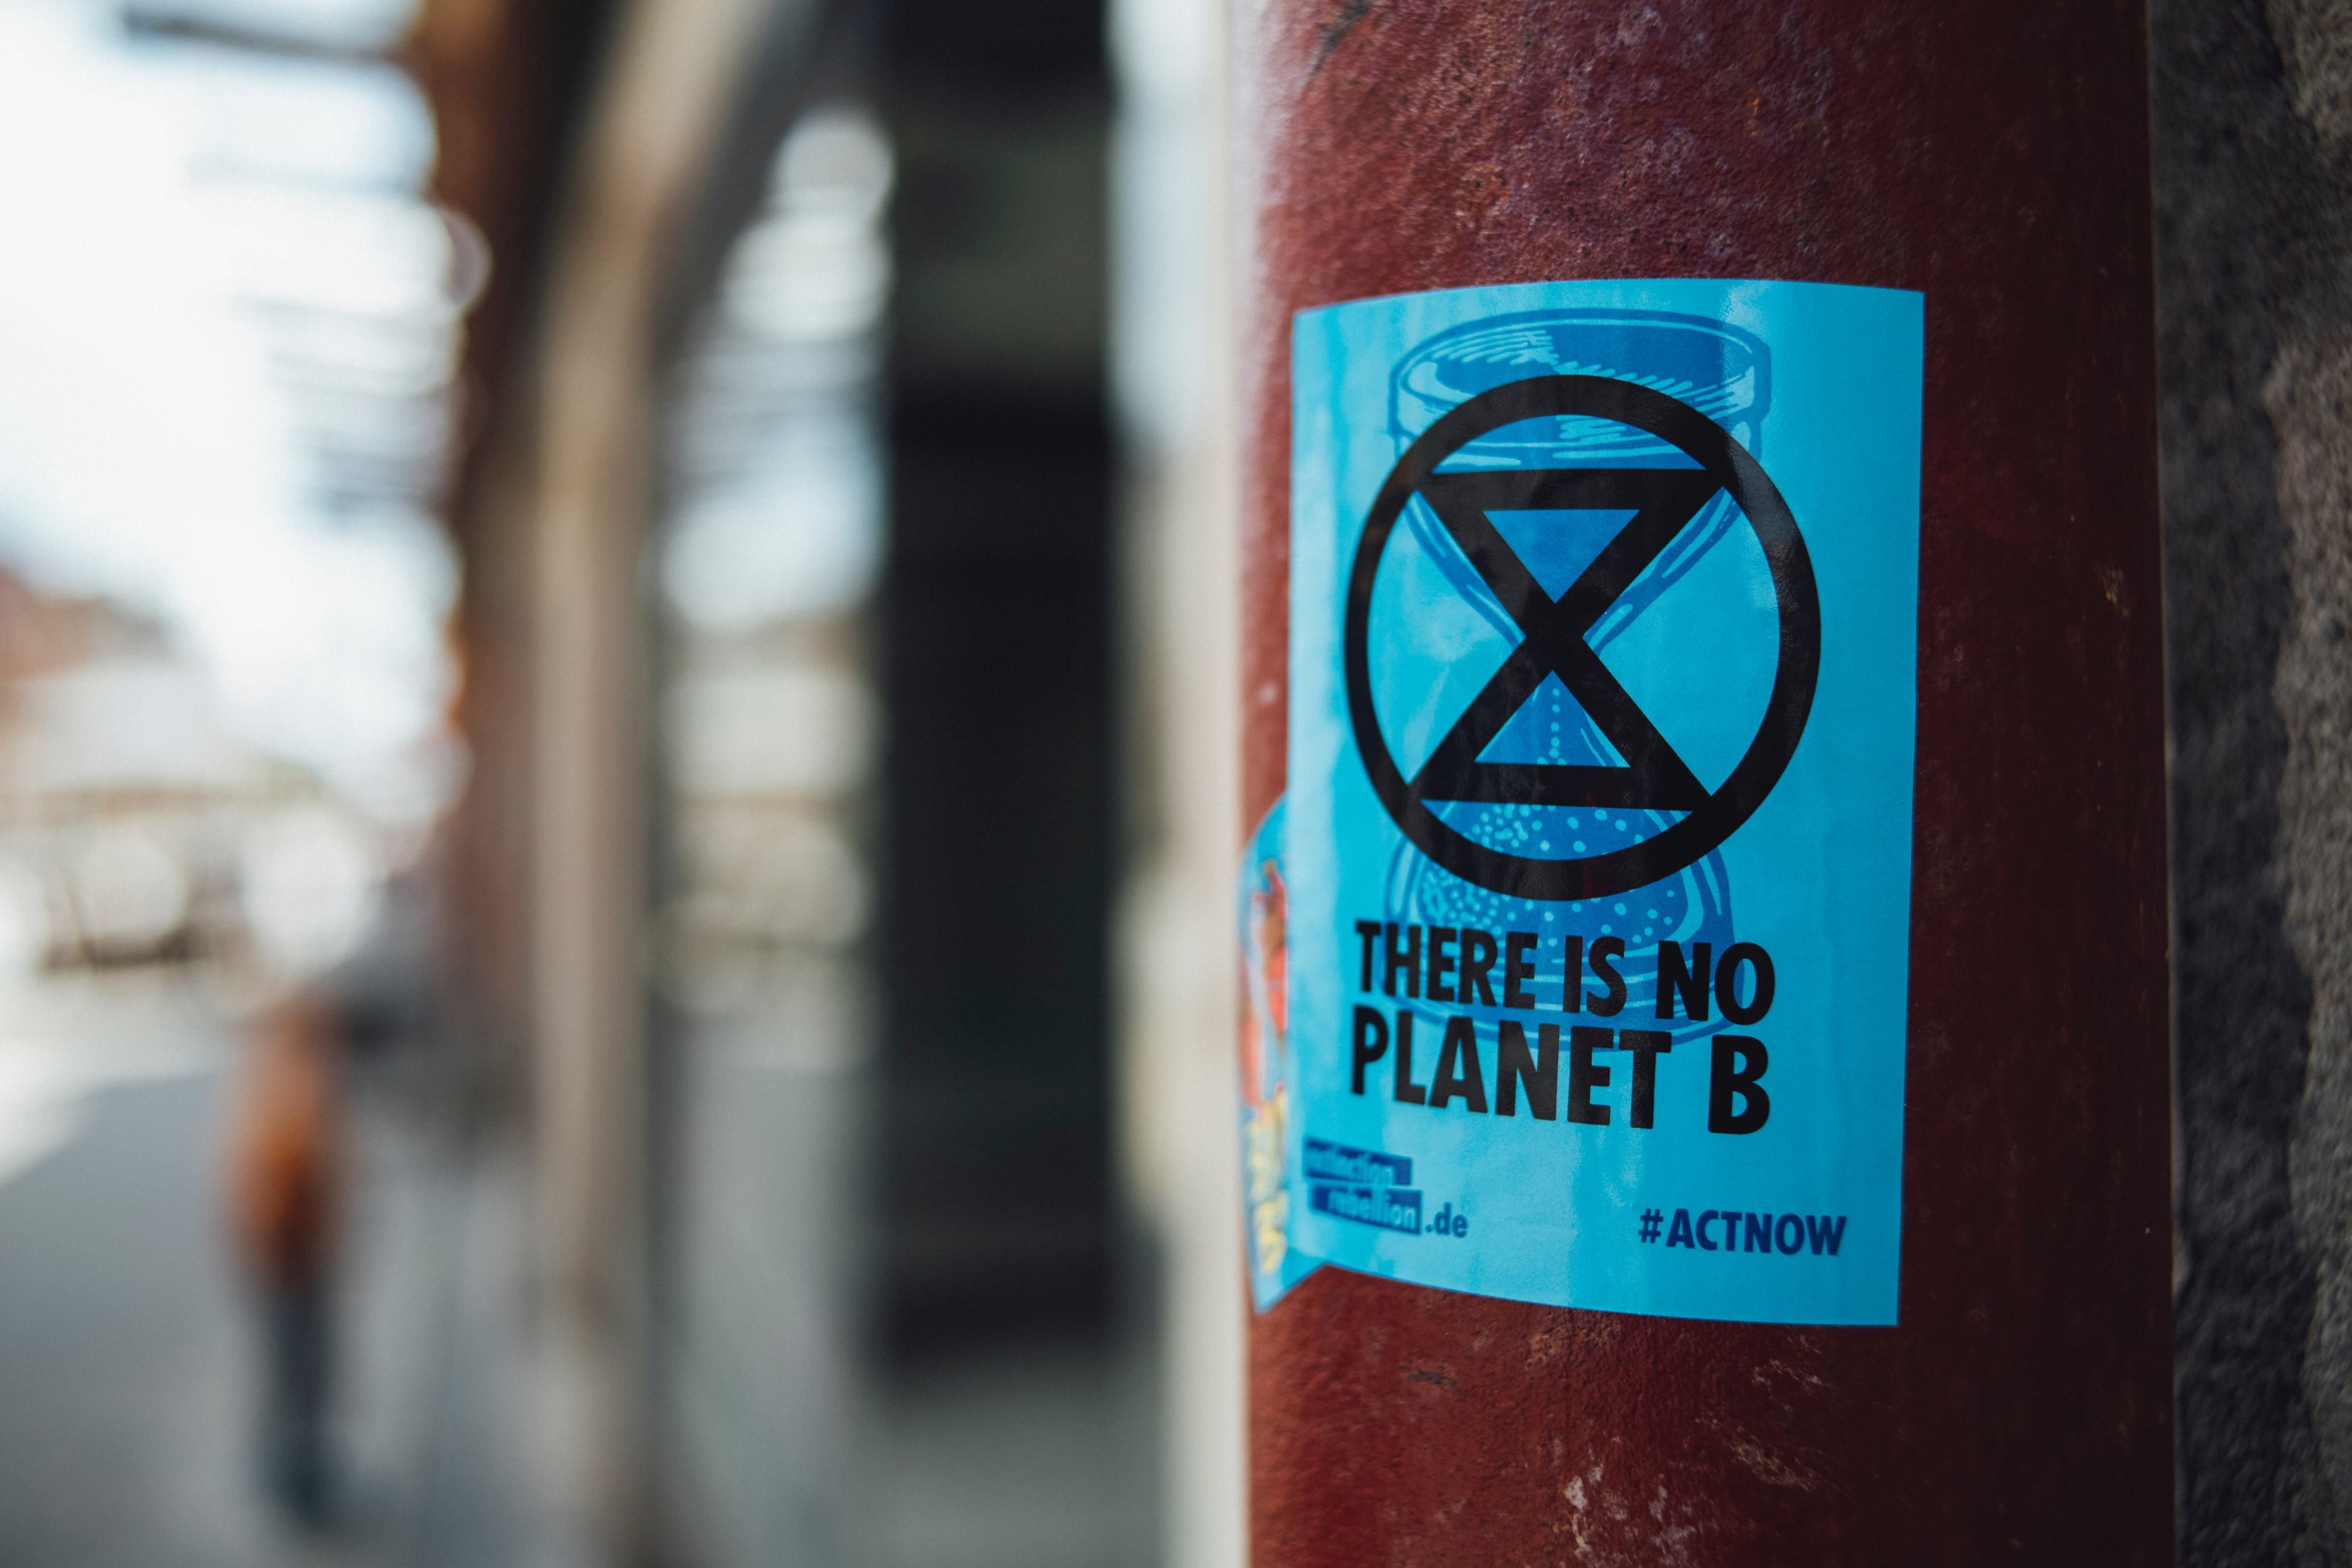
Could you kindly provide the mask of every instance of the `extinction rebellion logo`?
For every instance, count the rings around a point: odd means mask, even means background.
[[[1436,864],[1490,892],[1538,900],[1589,899],[1639,888],[1693,863],[1726,840],[1762,804],[1794,755],[1813,701],[1821,654],[1821,615],[1811,559],[1790,508],[1759,464],[1728,432],[1688,403],[1632,381],[1563,373],[1509,382],[1469,399],[1433,423],[1402,455],[1374,500],[1352,564],[1346,608],[1344,672],[1349,716],[1360,756],[1377,795],[1403,834]],[[1753,741],[1717,788],[1706,789],[1585,639],[1595,622],[1719,494],[1727,492],[1760,545],[1778,601],[1778,666]],[[1376,716],[1368,635],[1374,587],[1385,549],[1411,497],[1419,494],[1524,636],[1411,779],[1399,768]],[[1534,858],[1503,852],[1456,830],[1432,807],[1455,801],[1685,813],[1654,835],[1620,849],[1573,859]],[[1482,435],[1525,420],[1579,416],[1608,420],[1648,433],[1685,454],[1696,466],[1444,469],[1445,461]],[[1549,675],[1559,678],[1623,759],[1622,767],[1480,760],[1482,753]],[[1633,514],[1566,591],[1554,598],[1489,520],[1496,510],[1628,509]]]

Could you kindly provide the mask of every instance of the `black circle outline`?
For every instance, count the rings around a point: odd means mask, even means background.
[[[1347,601],[1343,656],[1350,716],[1360,758],[1382,804],[1411,841],[1440,866],[1489,891],[1538,901],[1597,898],[1644,885],[1690,864],[1728,838],[1760,805],[1793,758],[1814,697],[1820,661],[1821,625],[1817,587],[1806,547],[1785,501],[1756,459],[1725,429],[1680,400],[1637,383],[1593,375],[1553,375],[1507,383],[1469,399],[1433,423],[1399,458],[1371,506],[1353,560]],[[1621,850],[1571,860],[1534,859],[1498,852],[1452,828],[1413,795],[1389,750],[1373,707],[1369,664],[1368,624],[1373,584],[1387,543],[1410,498],[1437,465],[1479,434],[1524,419],[1575,415],[1605,418],[1659,436],[1692,458],[1730,495],[1763,549],[1780,612],[1774,685],[1756,737],[1738,765],[1703,805],[1658,834]]]

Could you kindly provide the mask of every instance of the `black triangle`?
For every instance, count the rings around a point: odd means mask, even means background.
[[[1585,632],[1717,490],[1717,483],[1702,471],[1679,469],[1510,470],[1431,474],[1421,489],[1454,541],[1527,635],[1442,739],[1408,786],[1417,800],[1687,810],[1706,803],[1709,793],[1583,638]],[[1488,510],[1634,507],[1636,513],[1567,592],[1554,601],[1495,528]],[[1530,697],[1546,675],[1558,675],[1623,759],[1624,767],[1482,762],[1478,756]]]

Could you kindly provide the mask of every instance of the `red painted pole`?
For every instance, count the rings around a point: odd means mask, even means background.
[[[1251,1535],[1256,1565],[2169,1563],[2173,1549],[2163,733],[2144,14],[2132,0],[1908,7],[1837,0],[1774,3],[1270,0],[1241,35],[1255,259],[1245,315],[1245,808],[1253,824],[1285,790],[1294,312],[1417,290],[1573,279],[1775,278],[1920,290],[1927,318],[1919,521],[1918,659],[1898,1325],[1853,1328],[1707,1322],[1525,1304],[1323,1268],[1255,1321],[1250,1347]],[[1297,1040],[1302,1064],[1331,1042]]]

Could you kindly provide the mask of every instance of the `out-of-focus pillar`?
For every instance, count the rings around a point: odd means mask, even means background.
[[[765,4],[750,0],[711,5],[639,0],[624,9],[562,225],[537,358],[534,444],[520,488],[530,528],[532,1139],[548,1291],[547,1427],[569,1450],[551,1457],[551,1479],[588,1549],[617,1561],[653,1550],[644,1334],[644,1254],[646,782],[650,768],[640,562],[649,507],[655,327],[677,235],[692,206]]]
[[[1123,472],[1118,612],[1128,670],[1121,689],[1128,831],[1115,949],[1119,987],[1118,1139],[1126,1193],[1153,1228],[1159,1295],[1161,1568],[1235,1568],[1243,1554],[1243,1325],[1232,1312],[1242,1274],[1232,1228],[1243,1199],[1234,1144],[1232,1029],[1237,999],[1230,908],[1240,726],[1231,698],[1239,670],[1234,429],[1229,417],[1234,365],[1229,104],[1223,9],[1193,0],[1113,0],[1110,19],[1119,115],[1113,144],[1113,365]]]
[[[2158,1563],[2172,1561],[2164,736],[2144,19],[2137,3],[1910,8],[1808,0],[1751,5],[1443,3],[1409,6],[1270,0],[1241,31],[1255,267],[1244,310],[1244,808],[1253,825],[1288,787],[1295,852],[1301,778],[1285,778],[1291,622],[1294,313],[1381,295],[1566,280],[1775,279],[1916,291],[1925,305],[1917,515],[1916,748],[1909,768],[1907,994],[1901,1034],[1899,1283],[1889,1324],[1736,1309],[1728,1321],[1536,1305],[1324,1267],[1255,1319],[1251,1343],[1252,1542],[1258,1567],[1375,1563]],[[1792,478],[1785,488],[1820,567],[1823,731],[1844,603],[1825,528]],[[1765,471],[1808,451],[1830,489],[1841,482],[1836,442],[1761,423]],[[1294,1037],[1292,1071],[1347,1076],[1356,1039]],[[1755,326],[1795,400],[1813,362],[1789,347],[1769,305]],[[1706,1073],[1706,1043],[1658,1059],[1658,1127],[1668,1125],[1670,1072]],[[1674,1213],[1675,1176],[1634,1156],[1624,1179]],[[1529,350],[1528,376],[1608,372],[1561,361],[1566,336]],[[1731,423],[1709,387],[1654,382]],[[1783,894],[1735,884],[1733,922]],[[1557,1023],[1654,1023],[1647,995],[1621,1019],[1549,1016]],[[1799,1074],[1807,1042],[1780,1034],[1773,1058]],[[1431,1029],[1413,1068],[1426,1094],[1440,1043]],[[1729,1189],[1689,1193],[1688,1204],[1769,1204]],[[1393,409],[1454,372],[1398,380]],[[1296,1021],[1302,935],[1293,903],[1289,962]],[[1671,1235],[1635,1258],[1682,1267]],[[1832,1266],[1819,1246],[1771,1267]],[[1354,934],[1331,934],[1356,987]],[[1391,1061],[1379,1060],[1367,1087],[1385,1098]]]

